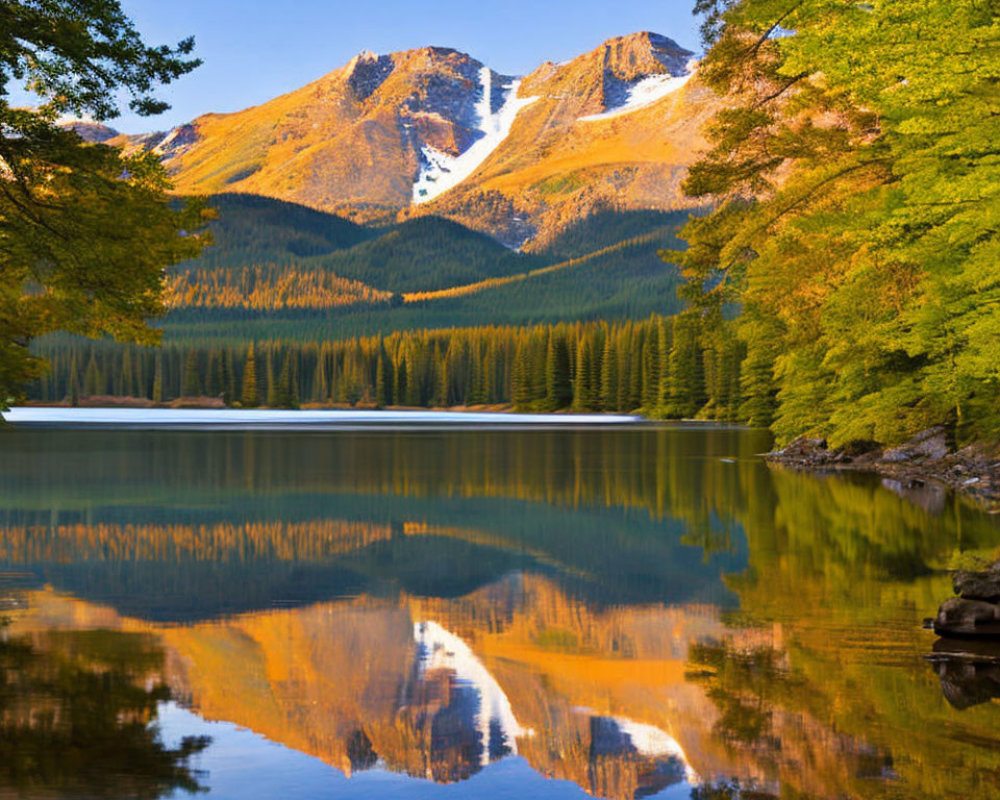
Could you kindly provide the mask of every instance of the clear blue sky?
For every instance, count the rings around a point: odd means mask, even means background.
[[[262,102],[307,83],[339,67],[364,48],[383,53],[431,45],[449,46],[469,53],[503,74],[525,74],[545,60],[561,61],[591,49],[610,37],[647,29],[669,36],[688,49],[700,52],[697,24],[690,11],[694,0],[423,0],[203,0],[125,0],[121,3],[150,43],[172,43],[193,34],[204,66],[159,93],[174,106],[163,116],[145,119],[124,115],[109,124],[128,133],[168,128],[209,111],[233,111]]]

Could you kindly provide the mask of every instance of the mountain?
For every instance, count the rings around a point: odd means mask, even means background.
[[[74,131],[80,138],[89,143],[105,143],[122,135],[116,130],[103,124],[96,122],[84,120],[71,120],[60,123],[60,126],[66,129]]]
[[[395,212],[412,203],[415,179],[422,166],[425,149],[458,157],[483,137],[481,116],[504,110],[517,91],[512,78],[495,73],[470,56],[445,48],[430,47],[391,55],[360,54],[342,68],[298,90],[256,107],[232,114],[209,114],[167,133],[128,141],[159,153],[173,174],[179,191],[189,193],[247,192],[285,199],[327,211],[347,212],[359,219],[394,219]]]
[[[518,248],[541,250],[572,222],[595,211],[648,209],[671,210],[691,207],[678,185],[701,142],[696,131],[716,106],[693,72],[692,54],[664,36],[645,32],[609,40],[597,49],[561,65],[546,63],[524,78],[500,74],[469,55],[451,49],[430,47],[385,55],[363,52],[339,69],[302,88],[255,107],[229,114],[208,114],[168,132],[112,139],[112,143],[151,150],[161,155],[181,194],[247,193],[267,196],[346,216],[355,221],[385,224],[427,214],[451,218]]]
[[[526,245],[528,249],[544,249],[560,232],[590,214],[605,211],[692,209],[695,203],[680,192],[680,184],[703,143],[699,130],[718,108],[718,101],[697,79],[690,53],[669,39],[649,32],[606,41],[600,48],[561,65],[545,63],[523,81],[521,92],[538,99],[520,114],[509,136],[471,180],[437,199],[428,209],[493,233],[508,243]]]

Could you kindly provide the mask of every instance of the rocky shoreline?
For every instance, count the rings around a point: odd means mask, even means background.
[[[940,638],[934,643],[932,653],[925,657],[940,679],[943,694],[951,705],[961,710],[1000,698],[1000,562],[995,562],[982,571],[957,571],[952,574],[955,595],[941,605],[935,618],[926,622]]]
[[[830,450],[823,439],[801,437],[784,448],[764,455],[768,462],[796,469],[815,471],[855,471],[876,473],[886,477],[887,486],[901,494],[934,486],[951,489],[983,506],[991,513],[1000,513],[1000,445],[979,443],[956,450],[949,449],[946,431],[939,427],[923,431],[905,444],[885,450],[869,444]]]

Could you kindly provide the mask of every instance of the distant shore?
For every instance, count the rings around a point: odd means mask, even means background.
[[[463,410],[327,408],[291,409],[270,409],[148,407],[121,407],[21,406],[2,412],[3,419],[16,427],[158,429],[278,429],[295,430],[344,428],[385,428],[391,426],[517,427],[618,426],[646,422],[641,416],[594,413],[516,413],[501,411]]]

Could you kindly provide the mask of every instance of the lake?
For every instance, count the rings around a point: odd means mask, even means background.
[[[771,447],[768,433],[718,427],[646,424],[462,427],[407,422],[380,427],[250,428],[64,428],[65,421],[0,433],[0,797],[184,797],[207,791],[212,798],[695,798],[996,798],[1000,792],[1000,669],[947,659],[923,623],[951,593],[949,568],[1000,552],[1000,521],[945,493],[852,474],[809,475],[769,467],[757,456]]]

